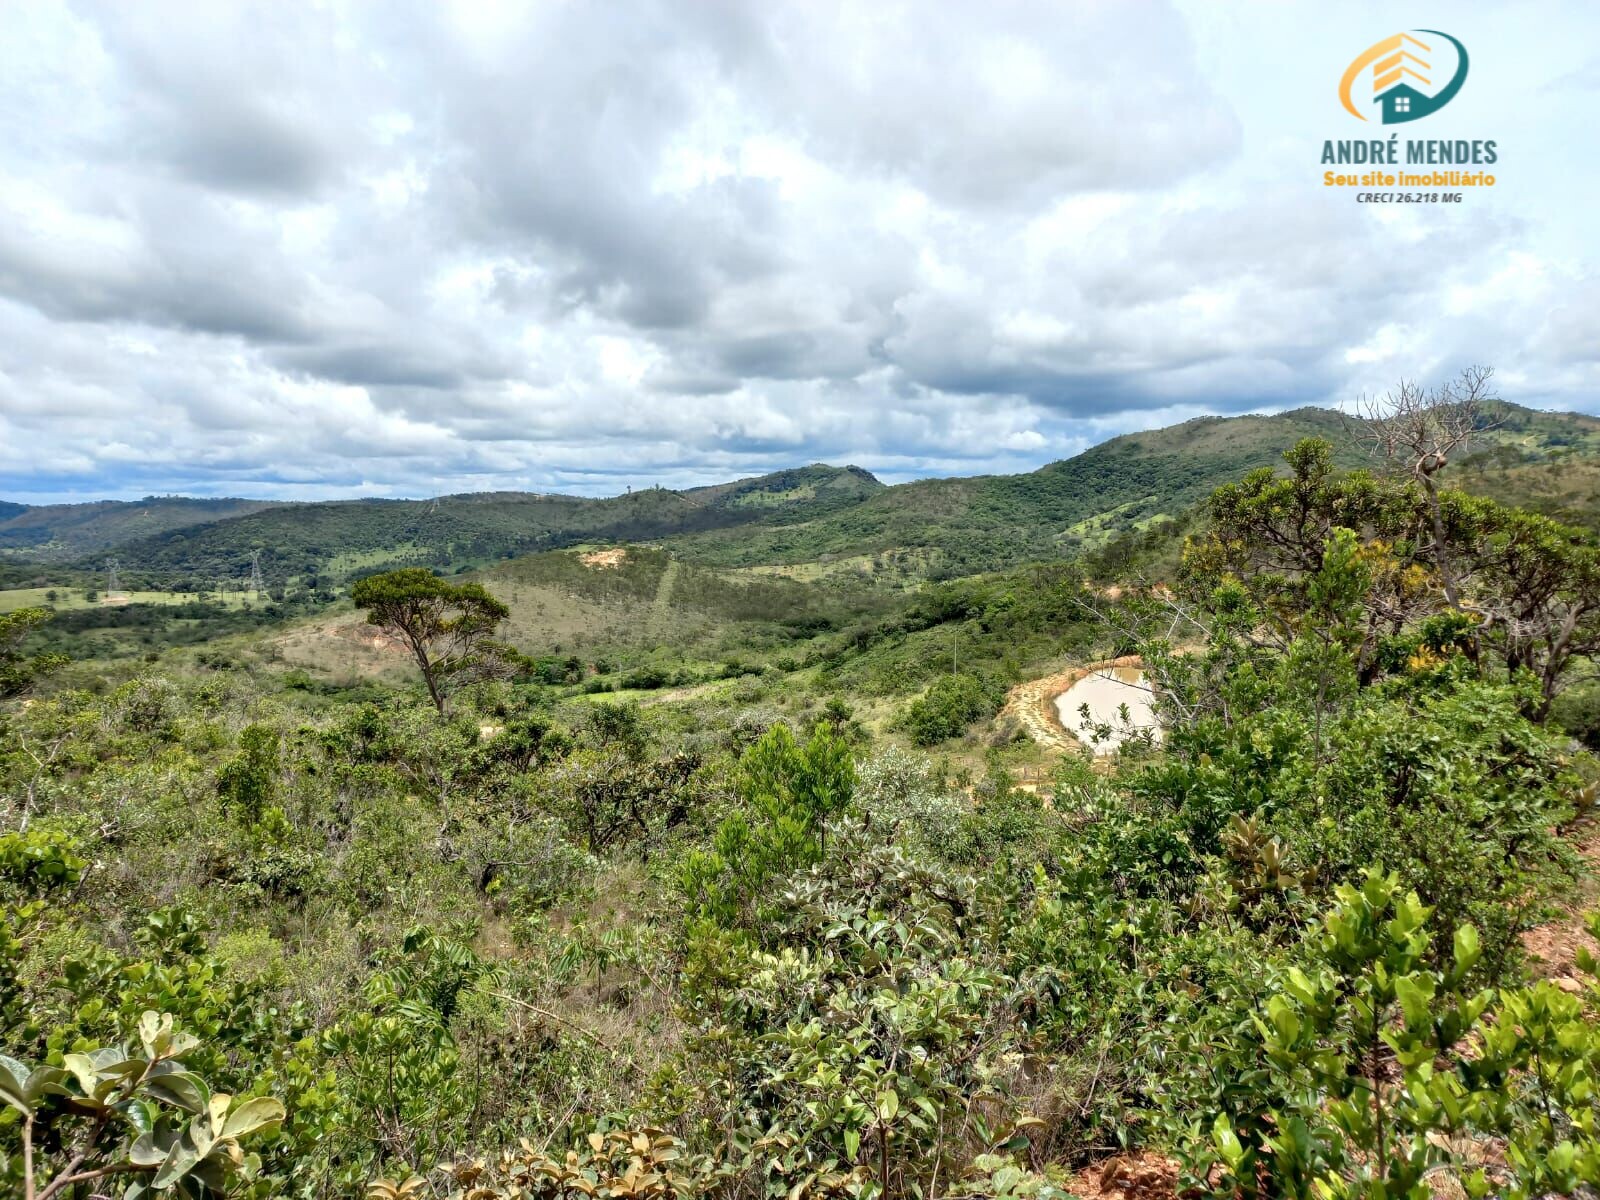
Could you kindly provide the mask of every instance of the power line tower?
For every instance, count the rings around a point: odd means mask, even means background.
[[[260,599],[266,594],[260,566],[261,550],[254,550],[251,554],[251,570],[250,587],[256,598]]]
[[[119,573],[120,569],[119,560],[115,558],[107,559],[106,567],[108,578],[106,593],[108,600],[121,592]]]

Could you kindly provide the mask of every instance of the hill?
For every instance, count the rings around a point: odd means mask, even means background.
[[[684,491],[655,488],[604,499],[512,492],[465,494],[418,501],[370,500],[268,505],[258,501],[156,501],[28,509],[0,522],[0,546],[24,547],[37,560],[90,565],[113,549],[134,582],[196,591],[247,575],[252,552],[260,551],[268,584],[336,582],[376,570],[412,564],[458,573],[505,559],[589,543],[662,542],[681,558],[707,566],[787,574],[808,579],[848,573],[898,583],[967,575],[1101,547],[1181,515],[1217,485],[1255,467],[1277,465],[1284,450],[1305,436],[1331,440],[1344,467],[1367,462],[1341,414],[1327,409],[1304,408],[1278,414],[1198,418],[1163,429],[1124,435],[1027,474],[925,480],[888,487],[859,467],[816,464]],[[1600,462],[1600,419],[1575,414],[1545,413],[1506,404],[1450,478],[1459,485],[1591,521],[1599,518],[1584,469],[1549,470],[1549,464]]]
[[[25,550],[30,558],[69,561],[140,538],[206,525],[274,507],[274,502],[233,498],[199,499],[180,497],[150,497],[134,502],[105,501],[37,506],[0,502],[0,550]]]
[[[843,507],[885,488],[870,472],[854,466],[836,468],[823,464],[812,465],[739,480],[729,483],[689,489],[680,494],[694,501],[720,508],[738,509],[742,508],[783,509],[803,504],[810,508],[817,504],[835,503]]]
[[[1334,444],[1340,465],[1352,468],[1368,462],[1339,412],[1304,407],[1280,414],[1198,418],[1167,428],[1124,435],[1025,475],[926,480],[886,489],[847,509],[819,516],[793,512],[731,532],[683,537],[675,544],[688,558],[724,566],[814,563],[952,577],[1096,547],[1116,537],[1180,515],[1219,484],[1255,467],[1279,465],[1282,452],[1303,437],[1320,436]],[[1576,414],[1544,413],[1503,404],[1498,426],[1484,432],[1482,452],[1505,451],[1521,463],[1541,463],[1557,457],[1600,453],[1600,420]],[[1518,478],[1512,475],[1502,488],[1515,501]],[[1461,487],[1475,484],[1463,471],[1454,479]]]
[[[891,610],[899,599],[879,589],[820,587],[785,579],[763,579],[688,565],[657,549],[636,546],[599,551],[560,550],[518,557],[472,574],[511,610],[501,635],[512,644],[542,657],[538,677],[552,683],[580,683],[591,670],[603,676],[595,690],[653,690],[760,672],[761,666],[859,621],[870,621]],[[341,604],[272,636],[271,659],[320,679],[352,683],[378,678],[403,681],[413,669],[404,649],[382,637],[346,604]]]
[[[269,582],[330,576],[338,578],[411,563],[457,572],[511,557],[595,541],[647,541],[689,531],[718,530],[785,512],[827,513],[884,487],[865,470],[818,465],[686,492],[655,488],[604,499],[508,492],[462,494],[417,501],[367,500],[282,505],[197,527],[174,528],[121,544],[117,552],[126,567],[156,574],[164,579],[234,577],[248,571],[251,552],[258,550]]]

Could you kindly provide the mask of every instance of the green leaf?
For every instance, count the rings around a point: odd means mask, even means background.
[[[898,1094],[892,1089],[888,1089],[879,1095],[877,1107],[879,1121],[885,1122],[892,1121],[899,1112],[900,1102]]]
[[[1395,991],[1402,1008],[1407,1024],[1414,1028],[1428,1026],[1430,1019],[1430,1008],[1434,992],[1433,977],[1419,974],[1396,977],[1394,981]]]
[[[1472,925],[1462,925],[1456,931],[1454,937],[1454,949],[1455,969],[1457,976],[1465,976],[1477,962],[1482,954],[1477,930]]]
[[[1219,1114],[1213,1126],[1213,1139],[1223,1160],[1232,1168],[1236,1170],[1245,1157],[1245,1150],[1240,1140],[1232,1129],[1226,1114]]]
[[[67,1090],[62,1084],[67,1075],[60,1068],[42,1066],[30,1069],[27,1064],[7,1056],[0,1055],[0,1098],[25,1115],[32,1112],[44,1096],[50,1094],[66,1094]]]
[[[128,1160],[136,1166],[147,1167],[155,1166],[163,1162],[172,1148],[173,1135],[169,1132],[160,1137],[150,1132],[145,1132],[135,1141],[128,1152]]]
[[[267,1126],[283,1121],[286,1114],[283,1104],[274,1098],[258,1097],[249,1100],[235,1108],[227,1117],[221,1132],[221,1137],[237,1139],[247,1136]]]
[[[5,1055],[0,1055],[0,1098],[25,1115],[31,1112],[33,1107],[28,1098],[28,1081],[31,1071],[27,1064]]]
[[[151,1187],[158,1191],[168,1188],[190,1172],[199,1161],[199,1156],[191,1145],[180,1139],[173,1144],[164,1161],[151,1180]]]
[[[209,1098],[209,1089],[202,1079],[190,1072],[178,1071],[152,1077],[144,1083],[142,1090],[151,1097],[189,1112],[198,1113],[206,1109]]]

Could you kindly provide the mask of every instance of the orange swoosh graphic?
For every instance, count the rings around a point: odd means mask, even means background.
[[[1408,41],[1426,51],[1430,49],[1426,44],[1408,34],[1395,34],[1374,44],[1361,54],[1347,69],[1340,83],[1339,93],[1342,104],[1351,114],[1364,121],[1368,119],[1365,114],[1358,110],[1353,102],[1351,93],[1353,85],[1360,72],[1379,58],[1389,55],[1396,55],[1395,62],[1400,61],[1399,56],[1410,53],[1404,49],[1404,43]],[[1409,72],[1419,79],[1424,77]],[[1386,61],[1385,66],[1393,65]],[[1397,72],[1394,77],[1400,78]]]

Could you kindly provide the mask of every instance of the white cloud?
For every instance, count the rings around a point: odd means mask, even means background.
[[[19,498],[154,491],[323,496],[696,483],[818,459],[857,462],[892,477],[1029,468],[1111,434],[1195,415],[1337,401],[1398,371],[1420,376],[1487,359],[1528,403],[1592,408],[1600,364],[1592,224],[1567,197],[1593,187],[1596,167],[1571,155],[1592,122],[1592,14],[1578,5],[1545,5],[1534,23],[1572,35],[1555,49],[1488,5],[1451,12],[1475,71],[1448,119],[1500,138],[1506,187],[1445,211],[1370,212],[1320,187],[1315,148],[1345,131],[1332,86],[1345,61],[1393,23],[1379,4],[1261,6],[1249,18],[1202,2],[688,6],[636,0],[621,5],[348,6],[25,5],[8,12],[0,64],[0,491]]]

